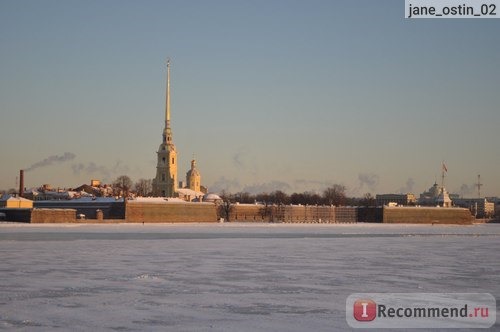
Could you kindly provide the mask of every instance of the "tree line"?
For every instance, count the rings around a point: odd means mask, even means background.
[[[252,204],[275,205],[319,205],[342,206],[356,205],[365,206],[372,206],[376,205],[375,198],[368,192],[361,198],[348,197],[346,193],[346,186],[335,184],[323,190],[321,194],[314,192],[307,191],[300,193],[296,193],[288,194],[280,190],[277,190],[270,193],[251,194],[247,192],[239,192],[234,194],[224,191],[221,192],[220,197],[225,201],[232,203]]]

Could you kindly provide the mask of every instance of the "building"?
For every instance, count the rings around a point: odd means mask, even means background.
[[[9,195],[3,195],[0,199],[0,208],[29,208],[27,209],[33,208],[33,201],[22,197],[16,197]]]
[[[391,203],[395,203],[399,206],[404,206],[415,205],[416,201],[416,199],[415,195],[411,193],[406,193],[408,194],[377,194],[376,197],[377,206],[389,205]]]
[[[201,192],[201,175],[199,171],[196,167],[196,161],[194,158],[191,162],[191,168],[186,174],[186,178],[187,188],[197,192]]]
[[[167,73],[166,96],[165,125],[162,137],[162,142],[159,147],[157,154],[157,160],[156,175],[152,182],[153,196],[170,197],[175,197],[177,194],[177,152],[173,140],[170,120],[171,116],[170,103],[170,59],[167,62]]]
[[[440,186],[435,182],[433,186],[429,188],[429,190],[421,194],[419,199],[418,204],[425,206],[431,206],[452,207],[452,201],[450,198],[449,194],[444,186]]]
[[[498,197],[486,197],[487,201],[492,202],[494,205],[494,214],[496,217],[500,217],[500,198]]]
[[[196,161],[194,158],[191,162],[191,168],[186,174],[186,180],[184,183],[183,181],[179,183],[179,189],[177,189],[177,196],[185,201],[196,201],[201,202],[206,192],[205,188],[201,186],[201,175],[199,171],[196,166]]]
[[[469,209],[473,215],[477,218],[488,218],[492,217],[495,213],[495,202],[490,202],[485,198],[460,198],[453,200],[454,205],[465,208]]]
[[[177,151],[174,145],[171,126],[170,87],[170,60],[167,60],[167,67],[166,101],[165,112],[165,125],[162,137],[162,141],[157,152],[157,160],[156,175],[152,182],[152,186],[153,196],[160,197],[178,197],[187,201],[200,200],[204,193],[206,193],[201,185],[201,176],[199,171],[196,166],[196,162],[193,157],[191,164],[191,168],[186,174],[186,186],[181,181],[180,185],[177,179],[177,166],[178,162]]]

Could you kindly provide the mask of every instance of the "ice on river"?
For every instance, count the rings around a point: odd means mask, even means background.
[[[0,329],[51,331],[55,330],[92,331],[106,330],[113,331],[340,331],[349,329],[345,317],[345,299],[352,293],[395,292],[406,293],[459,292],[490,293],[498,299],[500,295],[500,224],[463,226],[385,225],[354,224],[348,225],[285,225],[263,224],[162,225],[152,224],[72,225],[38,225],[0,224]]]

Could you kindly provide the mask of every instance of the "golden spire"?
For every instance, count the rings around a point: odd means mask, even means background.
[[[173,144],[172,139],[172,133],[170,125],[171,114],[170,105],[170,58],[167,58],[167,75],[166,96],[165,122],[164,137],[164,143],[171,144]]]

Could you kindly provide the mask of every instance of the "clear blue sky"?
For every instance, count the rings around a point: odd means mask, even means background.
[[[134,180],[153,177],[164,123],[166,58],[172,58],[172,121],[174,140],[180,156],[179,179],[183,179],[194,153],[205,185],[211,189],[285,191],[319,190],[332,183],[345,184],[350,194],[407,192],[420,193],[440,179],[441,163],[445,159],[448,169],[446,184],[450,191],[472,196],[477,174],[481,174],[485,195],[500,195],[500,129],[500,19],[404,19],[404,1],[114,1],[0,1],[0,190],[15,187],[18,171],[52,156],[75,155],[65,161],[53,162],[26,173],[26,186],[33,187],[44,183],[71,188],[96,178],[108,182],[125,173]]]

